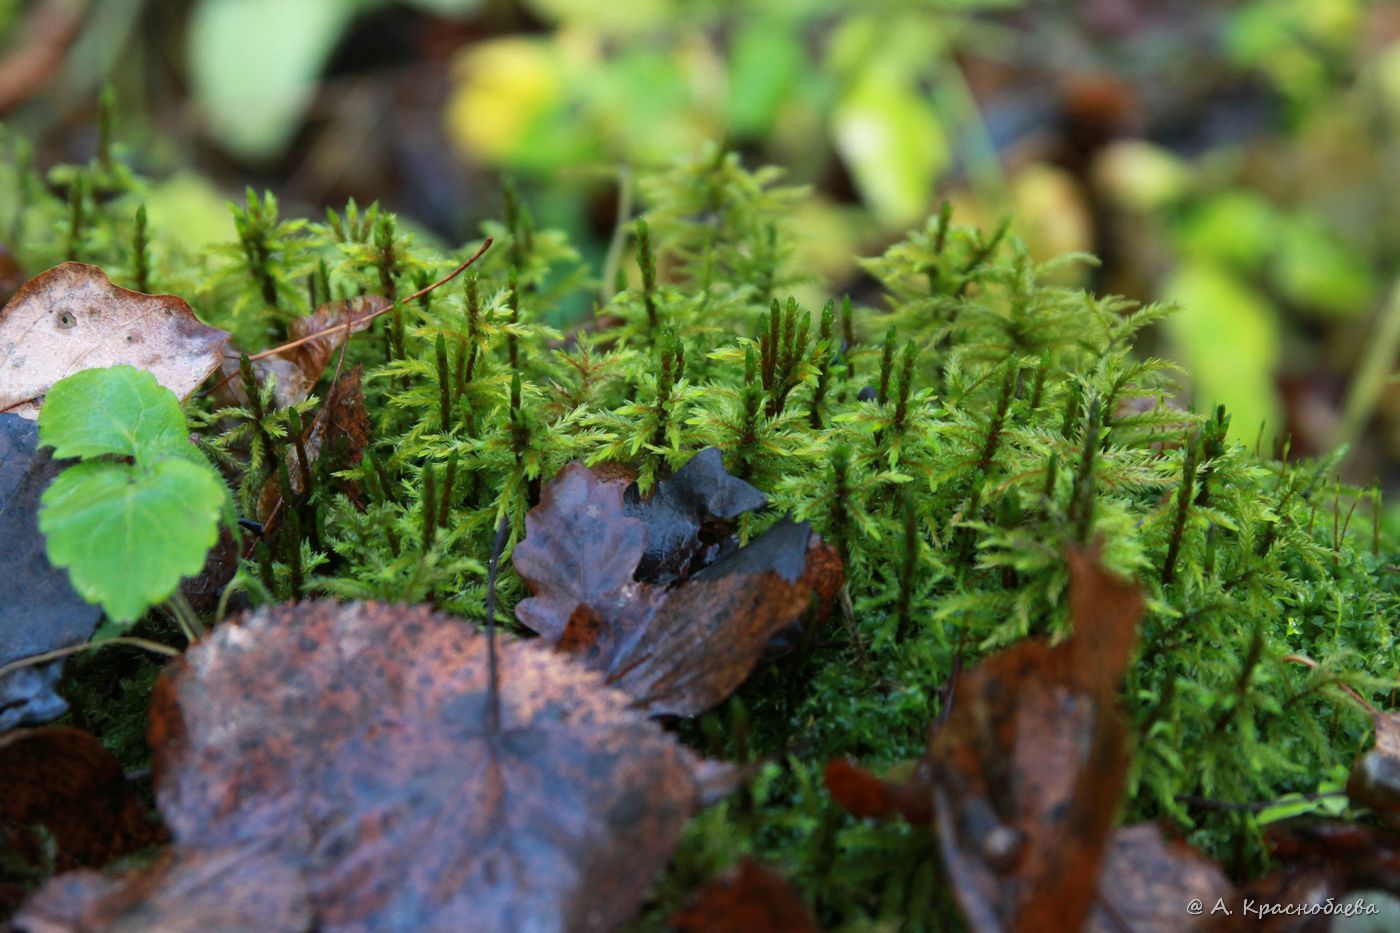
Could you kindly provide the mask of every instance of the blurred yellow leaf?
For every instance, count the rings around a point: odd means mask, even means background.
[[[1145,140],[1124,139],[1113,142],[1106,146],[1093,165],[1094,184],[1113,201],[1130,210],[1145,213],[1168,206],[1180,198],[1190,188],[1191,170],[1179,157],[1163,148]]]
[[[1035,260],[1045,261],[1065,253],[1091,250],[1093,245],[1093,226],[1088,203],[1073,176],[1065,170],[1041,162],[1024,167],[1011,181],[1012,213],[1016,220],[1016,229],[1026,241]]]
[[[478,43],[460,56],[455,63],[456,86],[445,110],[450,137],[462,151],[482,160],[499,163],[507,160],[527,137],[535,120],[557,103],[563,92],[562,75],[548,44],[531,38],[505,38]]]

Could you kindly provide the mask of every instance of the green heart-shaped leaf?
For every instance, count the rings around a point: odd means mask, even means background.
[[[54,447],[57,458],[85,458],[106,455],[130,457],[146,465],[169,455],[186,456],[191,450],[184,417],[175,394],[160,385],[151,373],[127,365],[81,371],[56,382],[49,391],[39,417],[40,444]]]
[[[48,556],[55,565],[68,568],[75,590],[87,600],[100,604],[110,618],[121,623],[135,621],[152,605],[172,595],[182,578],[200,572],[207,552],[217,540],[219,515],[227,493],[214,471],[207,466],[177,458],[159,461],[151,468],[109,461],[91,461],[75,465],[59,476],[42,496],[39,526],[46,537]]]

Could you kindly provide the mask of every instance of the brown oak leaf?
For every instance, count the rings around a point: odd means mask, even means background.
[[[956,682],[946,723],[932,725],[929,749],[906,780],[886,780],[842,760],[827,764],[826,782],[833,799],[857,817],[885,818],[898,814],[912,823],[933,823],[952,888],[970,928],[976,931],[1080,931],[1097,903],[1103,915],[1115,909],[1151,917],[1164,890],[1140,881],[1132,891],[1129,882],[1150,857],[1164,863],[1185,858],[1151,846],[1143,831],[1112,833],[1118,795],[1126,770],[1125,730],[1116,707],[1116,691],[1133,651],[1142,598],[1137,588],[1105,571],[1094,552],[1069,552],[1071,638],[1060,645],[1030,638],[988,658]],[[1103,860],[1107,849],[1117,861]]]
[[[989,658],[958,682],[951,714],[932,742],[934,823],[954,893],[972,930],[1078,931],[1093,907],[1103,853],[1109,842],[1126,765],[1125,730],[1115,703],[1116,689],[1131,655],[1142,598],[1135,586],[1106,572],[1093,554],[1076,551],[1069,554],[1072,638],[1060,645],[1029,639]]]
[[[589,665],[605,672],[609,683],[632,695],[653,715],[695,715],[727,698],[749,675],[777,636],[797,623],[814,601],[829,605],[842,585],[840,558],[805,524],[782,519],[742,548],[726,538],[707,544],[702,532],[706,525],[737,514],[737,505],[762,504],[761,496],[745,494],[728,474],[714,497],[678,492],[691,487],[677,483],[661,503],[642,504],[625,477],[600,475],[574,462],[543,489],[540,502],[526,517],[526,538],[514,549],[513,563],[534,594],[516,606],[517,619],[563,650],[578,654]],[[641,576],[644,564],[657,574],[656,580]],[[700,454],[712,462],[719,452]],[[708,464],[702,475],[716,476]]]

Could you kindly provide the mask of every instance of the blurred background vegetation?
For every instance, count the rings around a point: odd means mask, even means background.
[[[275,190],[289,214],[378,199],[422,236],[456,243],[478,234],[483,219],[501,215],[502,177],[512,177],[539,225],[563,228],[599,267],[638,174],[719,142],[754,164],[777,163],[818,194],[798,219],[806,240],[794,266],[812,275],[804,300],[827,288],[875,301],[871,281],[853,257],[874,255],[948,200],[960,218],[995,225],[1007,212],[1040,259],[1072,249],[1094,252],[1102,264],[1077,274],[1084,285],[1141,299],[1178,298],[1184,309],[1152,336],[1152,351],[1182,361],[1192,375],[1182,405],[1229,405],[1238,439],[1306,455],[1350,443],[1347,479],[1400,486],[1400,386],[1393,380],[1400,324],[1400,4],[1342,0],[397,0],[0,0],[0,117],[11,136],[32,139],[36,166],[88,161],[98,149],[98,99],[105,84],[115,93],[118,138],[136,169],[151,178],[150,216],[193,247],[234,237],[227,203],[248,185]],[[589,308],[558,308],[561,325]]]

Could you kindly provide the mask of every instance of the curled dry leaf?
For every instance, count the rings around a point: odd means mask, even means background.
[[[313,314],[296,319],[288,328],[288,342],[293,343],[314,334],[320,334],[299,345],[252,362],[255,377],[262,383],[270,376],[275,377],[274,402],[277,407],[283,408],[307,399],[325,370],[333,354],[346,339],[345,322],[350,321],[350,334],[369,328],[372,318],[392,306],[392,302],[379,295],[364,295],[355,298],[332,301],[319,306]],[[220,401],[226,404],[244,405],[248,402],[239,372],[239,355],[224,355],[220,368],[221,375],[226,381],[219,387]]]
[[[1375,729],[1375,747],[1361,756],[1353,766],[1346,788],[1348,796],[1354,804],[1369,808],[1393,825],[1400,825],[1400,714],[1375,712],[1373,718]]]
[[[646,546],[635,573],[636,578],[655,584],[667,584],[681,577],[703,547],[716,548],[733,533],[732,521],[744,513],[763,508],[768,498],[748,483],[734,477],[724,469],[721,452],[716,448],[708,448],[697,453],[677,473],[658,482],[651,498],[643,500],[635,484],[625,491],[626,513],[641,520],[646,528]]]
[[[316,462],[325,451],[332,455],[337,469],[346,469],[360,463],[370,439],[370,423],[362,388],[362,367],[357,365],[344,374],[331,386],[321,412],[306,426],[302,436],[302,447],[314,472]],[[260,491],[257,507],[258,520],[265,523],[264,534],[271,534],[276,528],[282,514],[283,505],[279,477],[273,476],[265,481]],[[294,493],[299,497],[306,489],[295,445],[289,445],[285,455],[289,481]],[[352,481],[344,488],[351,500],[359,504],[361,496],[358,487]]]
[[[1185,933],[1213,928],[1217,919],[1206,913],[1193,917],[1184,909],[1193,899],[1210,906],[1222,898],[1234,905],[1234,887],[1218,866],[1182,842],[1164,839],[1160,830],[1150,823],[1116,829],[1104,854],[1094,907],[1087,928],[1092,933],[1119,933],[1125,929],[1138,933]]]
[[[1344,918],[1322,914],[1292,915],[1278,914],[1234,927],[1278,933],[1304,933],[1332,929],[1394,929],[1393,919],[1400,910],[1395,894],[1400,894],[1400,835],[1380,827],[1312,817],[1299,817],[1268,825],[1265,835],[1276,868],[1267,875],[1244,886],[1240,895],[1262,905],[1325,905],[1330,898],[1338,909],[1348,907],[1352,912],[1369,907],[1386,910],[1390,918],[1358,915],[1361,925],[1347,926]]]
[[[669,927],[678,933],[816,933],[820,928],[799,895],[781,875],[746,857],[739,865],[708,883],[700,890],[691,904],[670,919]]]
[[[535,594],[517,605],[518,620],[551,642],[607,674],[608,683],[626,691],[653,715],[695,715],[722,701],[747,678],[776,637],[797,623],[814,600],[829,605],[842,583],[840,559],[806,524],[783,519],[741,549],[729,538],[706,544],[705,527],[763,501],[761,495],[713,466],[720,456],[714,450],[688,478],[679,472],[661,502],[641,503],[626,478],[600,475],[576,463],[566,467],[542,492],[540,504],[526,516],[526,537],[513,551],[513,564]],[[645,565],[662,580],[680,580],[669,588],[641,573]]]
[[[29,280],[0,311],[0,411],[10,411],[31,419],[36,417],[43,397],[53,383],[79,370],[126,364],[151,372],[160,384],[184,399],[218,366],[229,334],[200,322],[182,299],[167,295],[146,295],[114,285],[99,267],[68,261]]]
[[[932,764],[926,755],[917,762],[907,780],[893,780],[879,777],[847,761],[837,760],[827,763],[824,774],[825,784],[834,801],[856,817],[883,819],[898,815],[911,824],[928,825],[932,818]]]
[[[102,613],[76,593],[66,572],[53,566],[46,555],[44,539],[38,528],[37,516],[43,491],[66,464],[38,448],[38,430],[34,422],[16,415],[0,413],[0,543],[0,640],[0,665],[87,641]],[[61,673],[61,660],[41,665],[22,667],[0,678],[0,730],[44,722],[62,715],[68,706],[53,690]]]
[[[1126,765],[1124,730],[1114,704],[1117,687],[1132,654],[1142,599],[1136,588],[1106,572],[1092,552],[1070,552],[1072,639],[1054,647],[1042,640],[1025,641],[991,657],[958,682],[948,722],[932,733],[929,751],[903,780],[883,779],[843,760],[828,763],[825,781],[834,800],[857,817],[887,818],[896,814],[915,824],[933,821],[953,889],[971,928],[978,931],[1139,931],[1143,933],[1216,928],[1209,914],[1193,919],[1184,908],[1194,897],[1209,905],[1235,891],[1217,865],[1183,844],[1166,841],[1154,825],[1111,829]]]
[[[1090,553],[1070,553],[1072,639],[1055,647],[1042,640],[1028,640],[984,661],[957,684],[951,716],[932,742],[934,818],[942,854],[957,899],[972,930],[1077,931],[1083,926],[1095,899],[1102,855],[1107,846],[1126,765],[1125,732],[1115,704],[1116,687],[1131,656],[1142,599],[1136,587],[1109,574]]]
[[[174,868],[230,850],[266,853],[266,868],[241,879],[236,857],[223,880],[235,890],[304,879],[312,927],[325,930],[518,929],[613,929],[631,916],[677,841],[683,825],[721,775],[696,759],[593,672],[535,642],[500,643],[497,693],[492,690],[486,637],[459,621],[419,608],[321,602],[258,611],[221,627],[169,667],[157,685],[151,720],[158,806],[176,841]],[[119,889],[76,887],[125,912],[172,897],[166,883],[135,875]],[[79,902],[70,911],[111,923],[100,904]],[[60,897],[46,888],[34,903],[51,905]],[[491,717],[493,695],[499,699],[499,719]]]
[[[23,896],[22,880],[9,873],[20,864],[42,871],[51,853],[53,869],[63,871],[86,866],[96,867],[161,841],[164,834],[137,793],[129,785],[118,762],[92,734],[67,727],[50,726],[37,729],[19,729],[0,735],[0,851],[8,856],[0,865],[0,919],[16,907]]]

